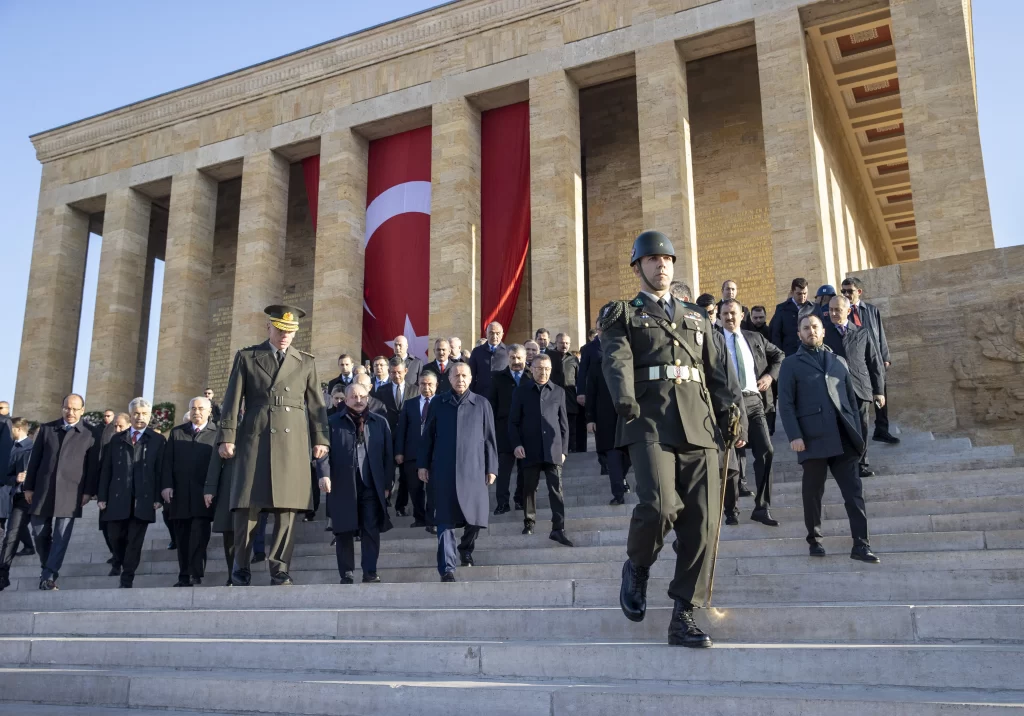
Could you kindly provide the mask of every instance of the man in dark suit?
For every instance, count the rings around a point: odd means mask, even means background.
[[[368,392],[367,401],[368,410],[373,413],[387,418],[387,410],[383,402],[375,396],[377,392],[372,389],[371,377],[365,375],[357,375],[353,383],[363,385]],[[342,414],[347,411],[347,406],[345,402],[345,393],[344,389],[340,389],[336,386],[335,391],[331,396],[333,405],[332,409],[327,411],[329,415],[338,414]],[[390,379],[381,387],[381,391],[391,384]]]
[[[867,434],[868,418],[871,402],[884,406],[884,369],[869,329],[858,328],[849,322],[849,300],[842,296],[832,297],[829,309],[830,320],[825,323],[824,342],[836,355],[845,359],[853,382],[861,418],[861,427],[864,438],[860,461],[860,477],[866,477],[874,474],[869,467],[867,457]]]
[[[411,526],[427,528],[433,526],[432,503],[427,486],[418,479],[417,458],[421,434],[430,410],[430,404],[436,393],[438,384],[438,377],[430,369],[429,364],[419,376],[419,398],[406,400],[400,413],[394,437],[394,449],[395,461],[399,466],[402,480],[406,487],[412,507],[414,521]]]
[[[544,472],[552,513],[552,529],[549,538],[566,546],[574,546],[564,531],[565,511],[561,480],[561,471],[568,449],[569,428],[565,392],[551,381],[551,356],[542,353],[535,359],[532,371],[533,381],[514,392],[508,421],[509,438],[514,447],[514,456],[523,461],[524,489],[524,534],[532,534],[536,519],[536,495],[540,474]]]
[[[587,430],[589,431],[589,418],[586,413],[586,405],[590,368],[601,350],[600,345],[599,332],[595,327],[587,331],[587,342],[580,348],[579,365],[577,376],[577,390],[576,401],[580,408],[580,412],[588,425]],[[608,475],[607,456],[602,451],[598,451],[598,459],[601,475]]]
[[[423,367],[423,359],[419,356],[412,356],[408,355],[408,339],[403,335],[395,336],[394,343],[394,357],[400,359],[406,367],[405,380],[408,385],[414,389],[417,384],[418,377]],[[391,365],[389,360],[389,370]]]
[[[434,351],[435,359],[426,365],[423,370],[429,371],[433,373],[436,379],[436,392],[439,393],[450,391],[450,384],[449,373],[453,364],[449,343],[446,339],[440,338],[434,342]]]
[[[810,555],[825,556],[825,550],[822,544],[821,507],[827,470],[831,470],[843,496],[854,544],[850,558],[872,563],[880,561],[870,550],[862,483],[857,471],[857,465],[863,442],[854,382],[844,360],[834,355],[823,343],[825,329],[819,317],[814,314],[800,318],[801,349],[784,360],[779,376],[779,416],[803,469],[802,492],[804,515]]]
[[[502,340],[504,332],[500,323],[493,322],[487,326],[486,337],[486,342],[474,348],[467,362],[472,372],[473,382],[470,388],[473,392],[486,397],[490,394],[490,385],[492,373],[500,371],[508,366],[508,356],[506,347]]]
[[[770,342],[770,334],[767,321],[766,308],[761,305],[755,305],[750,310],[749,317],[741,327],[745,330],[754,331],[760,333],[766,340]]]
[[[450,349],[450,359],[454,362],[462,362],[464,359],[462,353],[462,339],[456,336],[448,337],[448,341]]]
[[[777,305],[769,326],[770,342],[784,351],[787,356],[794,354],[800,346],[800,340],[797,328],[797,319],[808,300],[808,284],[805,278],[795,278],[791,283],[790,297],[785,301]]]
[[[524,484],[521,465],[514,456],[514,447],[509,436],[508,421],[515,391],[520,385],[533,380],[525,362],[525,348],[518,344],[513,344],[507,350],[508,366],[492,376],[489,398],[494,417],[498,460],[498,472],[496,490],[497,505],[494,511],[495,516],[512,511],[509,504],[512,468],[518,467],[517,484],[515,492],[515,509],[522,509]]]
[[[720,309],[724,302],[730,300],[738,300],[737,296],[738,292],[738,285],[733,279],[726,279],[721,286],[721,298],[716,302],[715,311],[716,316],[720,316]],[[741,304],[743,319],[744,324],[749,320],[749,309]]]
[[[773,450],[765,418],[765,407],[768,402],[772,382],[778,375],[784,356],[782,351],[767,341],[759,333],[741,330],[742,308],[736,299],[726,299],[720,307],[720,312],[726,352],[739,380],[743,400],[742,405],[747,417],[747,433],[746,446],[753,454],[756,485],[755,504],[751,519],[769,526],[777,526],[778,522],[770,515]],[[737,485],[731,485],[726,490],[725,515],[734,519],[738,513],[737,504],[738,492]]]
[[[539,353],[549,355],[552,360],[552,364],[551,379],[556,385],[564,388],[564,380],[562,375],[563,369],[561,358],[563,357],[558,354],[557,341],[553,342],[550,337],[550,332],[545,328],[538,328],[535,332],[534,342],[538,345]]]
[[[414,398],[418,395],[418,389],[415,384],[411,385],[407,382],[406,362],[396,355],[389,362],[389,382],[377,391],[377,397],[385,407],[388,424],[392,435],[396,433],[399,416],[406,400]],[[399,480],[395,505],[395,513],[399,516],[406,516],[409,492],[405,482]],[[392,485],[395,481],[395,477],[392,473]],[[391,466],[394,474],[395,467]]]
[[[161,496],[173,527],[179,566],[178,580],[174,587],[186,587],[200,585],[204,576],[213,512],[204,502],[204,488],[210,461],[216,450],[217,425],[212,421],[212,405],[206,397],[195,397],[189,403],[189,421],[171,430],[164,452],[161,469]]]
[[[371,363],[371,396],[380,387],[388,382],[388,359],[383,356],[375,356]],[[344,394],[341,399],[344,400]]]
[[[4,485],[9,496],[11,513],[8,517],[0,555],[3,555],[1,563],[8,566],[16,555],[33,555],[35,551],[29,528],[29,522],[22,511],[19,527],[15,530],[10,520],[13,514],[15,504],[23,504],[22,492],[33,442],[28,436],[29,422],[23,418],[15,417],[11,422],[13,445],[9,458],[7,471]],[[21,551],[16,550],[19,544],[25,545]],[[6,553],[10,548],[10,555]]]
[[[618,416],[602,370],[602,357],[599,348],[588,364],[584,406],[588,432],[594,435],[596,451],[606,467],[612,495],[609,505],[624,505],[628,484],[625,477],[631,465],[628,450],[617,448],[615,441]],[[599,334],[589,345],[595,343],[600,346]]]
[[[211,408],[209,419],[215,423],[219,423],[221,414],[221,409],[218,403],[214,401],[215,393],[212,388],[206,387],[203,396],[210,402]]]
[[[551,381],[565,391],[565,399],[569,425],[569,439],[567,445],[569,452],[586,452],[587,439],[585,415],[576,400],[577,392],[585,392],[585,386],[578,381],[578,374],[580,359],[571,352],[571,339],[567,333],[557,333],[553,351],[548,352],[554,366],[557,362],[561,367],[561,371],[552,370]]]
[[[152,404],[141,398],[134,398],[128,406],[132,424],[128,430],[118,434],[112,439],[104,456],[97,498],[101,514],[100,519],[106,521],[120,569],[112,569],[110,576],[117,576],[119,571],[121,588],[132,588],[135,574],[140,562],[148,525],[156,521],[156,512],[160,505],[161,468],[166,438],[148,427],[152,413]]]
[[[362,583],[380,583],[377,568],[380,546],[380,534],[392,529],[387,514],[387,498],[393,485],[394,466],[392,436],[386,419],[367,410],[367,392],[364,385],[357,383],[346,389],[345,400],[348,410],[342,415],[336,415],[329,419],[330,453],[316,461],[319,488],[325,492],[335,538],[336,556],[341,584],[352,584],[354,580],[354,542],[356,534],[360,536]]]
[[[341,386],[343,390],[355,379],[354,362],[351,356],[346,353],[342,353],[338,359],[339,375],[328,382],[327,393],[331,394],[336,386]]]
[[[417,459],[419,477],[424,483],[433,481],[435,517],[438,538],[437,565],[442,582],[456,582],[456,550],[461,558],[461,567],[474,566],[472,555],[479,530],[488,526],[489,485],[495,483],[497,460],[493,416],[489,401],[469,390],[472,379],[471,367],[466,363],[458,363],[451,373],[452,390],[433,400],[421,438]],[[456,527],[465,527],[457,548],[454,533]]]
[[[859,328],[866,327],[870,330],[884,367],[887,371],[891,364],[890,352],[882,319],[878,308],[862,300],[863,282],[857,277],[847,277],[842,283],[841,292],[851,303],[850,322]],[[887,394],[886,400],[881,407],[875,406],[875,426],[872,440],[891,444],[899,444],[900,440],[890,433],[888,414]]]
[[[82,508],[96,493],[99,469],[99,440],[81,419],[84,412],[84,401],[78,394],[69,394],[62,404],[62,419],[41,425],[32,449],[22,493],[23,502],[14,507],[7,529],[18,532],[20,520],[31,514],[31,528],[42,567],[39,589],[54,591],[76,519],[80,517]],[[0,566],[0,587],[9,585],[5,564]],[[22,516],[15,514],[20,508]]]

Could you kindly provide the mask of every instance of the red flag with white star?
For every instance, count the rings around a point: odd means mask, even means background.
[[[369,145],[365,250],[363,325],[362,350],[367,356],[392,355],[394,337],[405,334],[409,342],[409,355],[428,359],[430,234],[431,126],[372,141]]]

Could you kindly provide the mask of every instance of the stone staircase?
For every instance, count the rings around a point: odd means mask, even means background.
[[[617,597],[631,505],[608,506],[609,488],[593,454],[571,456],[565,471],[567,530],[577,547],[567,548],[546,539],[547,496],[540,496],[537,535],[521,536],[521,512],[497,517],[478,542],[475,567],[459,569],[457,584],[441,584],[435,569],[436,539],[401,517],[382,541],[380,584],[341,586],[323,520],[300,525],[292,574],[295,588],[220,588],[227,577],[217,536],[211,544],[206,587],[175,590],[177,563],[161,523],[152,526],[135,590],[116,590],[93,511],[78,525],[56,592],[39,592],[36,558],[18,557],[0,606],[0,715],[103,714],[437,714],[466,713],[612,716],[667,713],[891,716],[976,713],[1024,715],[1024,462],[1008,447],[975,448],[965,439],[944,439],[904,433],[901,446],[871,444],[871,462],[879,475],[864,480],[873,547],[883,563],[871,566],[848,559],[851,540],[840,495],[831,480],[825,493],[825,559],[808,558],[802,522],[799,471],[783,435],[776,436],[777,483],[772,502],[777,529],[750,522],[748,498],[738,527],[724,527],[713,607],[697,615],[716,641],[714,650],[691,650],[664,646],[671,605],[666,592],[674,561],[668,549],[652,571],[647,619],[636,625],[620,614]],[[269,583],[265,565],[255,565],[253,584]]]

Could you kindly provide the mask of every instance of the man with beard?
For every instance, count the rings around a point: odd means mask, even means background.
[[[514,456],[514,449],[509,436],[508,421],[515,391],[520,385],[531,381],[532,377],[530,372],[526,367],[526,351],[522,345],[514,344],[508,348],[508,365],[505,369],[493,374],[489,399],[492,407],[496,436],[496,446],[498,457],[498,469],[495,516],[511,511],[509,501],[510,497],[511,475],[513,467],[517,467],[517,483],[515,493],[515,509],[520,510],[523,506],[523,482],[520,464]]]

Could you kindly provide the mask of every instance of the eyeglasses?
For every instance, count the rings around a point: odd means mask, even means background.
[[[840,290],[843,295],[851,295],[856,291],[852,288],[844,288]]]

